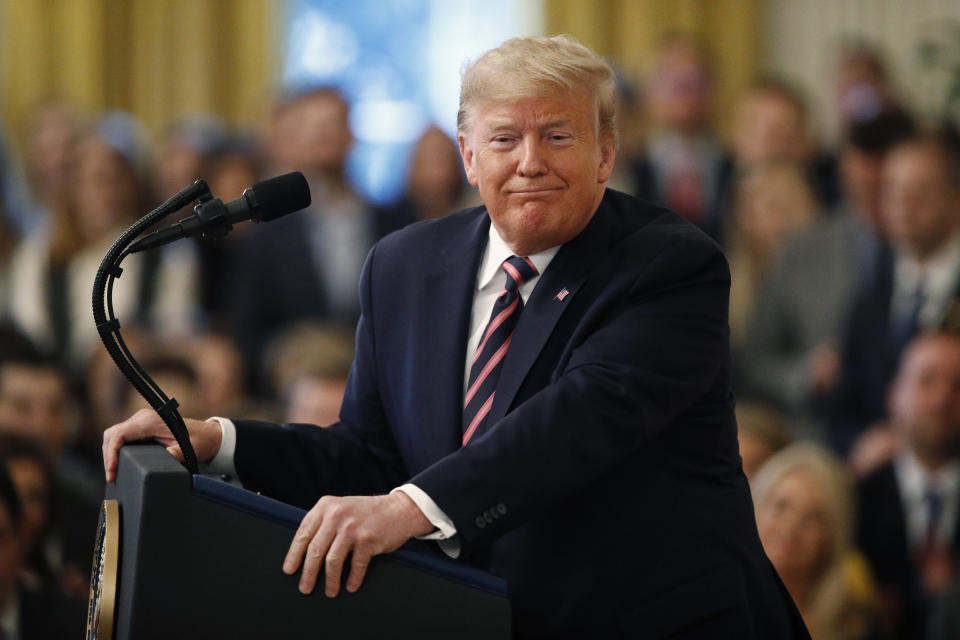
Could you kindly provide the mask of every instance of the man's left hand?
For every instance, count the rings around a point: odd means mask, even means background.
[[[360,587],[372,556],[393,551],[413,537],[429,533],[434,527],[410,498],[402,492],[398,491],[388,495],[339,497],[325,496],[304,516],[290,546],[283,565],[283,572],[291,576],[303,564],[299,586],[301,593],[308,594],[313,590],[322,565],[325,571],[325,592],[328,597],[335,597],[339,591],[341,576],[347,556],[352,552],[346,589],[353,593]]]

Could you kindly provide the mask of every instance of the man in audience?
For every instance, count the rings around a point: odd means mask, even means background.
[[[895,374],[902,349],[919,330],[937,327],[942,324],[960,288],[960,163],[956,150],[944,137],[934,134],[923,134],[902,142],[891,151],[884,165],[881,208],[882,220],[891,250],[882,252],[872,268],[863,272],[854,296],[841,347],[842,368],[830,434],[834,446],[845,455],[854,443],[868,428],[884,418],[886,391]]]
[[[958,513],[960,509],[960,336],[954,333],[937,332],[921,334],[911,342],[905,353],[889,394],[890,423],[905,445],[897,456],[858,484],[860,510],[858,543],[873,567],[886,604],[884,608],[900,638],[922,638],[931,599],[954,577],[960,544]]]
[[[16,489],[5,468],[0,465],[0,638],[9,638],[19,640],[49,640],[75,637],[82,633],[84,618],[83,600],[67,600],[55,590],[27,588],[20,580],[21,553],[19,531],[22,524],[22,505]]]
[[[739,355],[740,393],[745,396],[756,396],[773,403],[788,414],[797,434],[826,440],[827,400],[839,381],[840,363],[838,348],[844,322],[858,274],[870,269],[880,250],[880,183],[884,158],[891,147],[911,134],[914,125],[905,114],[892,112],[853,126],[840,152],[842,203],[836,210],[795,235],[787,244],[779,260],[765,276],[752,315],[748,320],[743,349]]]
[[[637,196],[666,206],[694,223],[716,239],[721,237],[720,203],[723,186],[727,183],[731,166],[712,128],[711,120],[714,97],[714,80],[708,54],[702,44],[689,34],[671,33],[664,37],[658,45],[646,89],[647,111],[651,120],[652,130],[645,155],[636,158],[632,168],[637,186]]]
[[[4,349],[0,356],[0,432],[20,435],[31,439],[41,445],[55,466],[56,478],[54,490],[58,506],[57,519],[52,525],[58,539],[65,572],[81,577],[80,582],[84,581],[89,571],[98,511],[103,494],[103,479],[67,449],[77,421],[76,408],[64,372],[52,361],[45,358],[29,344],[19,349]]]
[[[347,157],[353,142],[349,122],[349,105],[345,97],[333,88],[322,87],[297,94],[280,101],[272,115],[273,160],[276,170],[303,172],[310,186],[312,204],[305,212],[256,226],[240,248],[243,256],[232,279],[234,286],[230,316],[237,340],[252,372],[258,371],[264,345],[285,325],[308,319],[345,323],[352,326],[359,314],[356,285],[365,256],[375,241],[406,223],[389,217],[366,201],[351,188],[346,173]]]

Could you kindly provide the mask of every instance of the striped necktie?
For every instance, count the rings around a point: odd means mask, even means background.
[[[483,424],[493,403],[497,383],[505,356],[510,344],[515,326],[523,307],[518,288],[525,282],[538,275],[537,269],[528,258],[512,256],[503,262],[502,266],[507,275],[504,289],[494,304],[490,319],[475,353],[470,372],[467,392],[464,400],[462,445],[466,445],[474,434]]]

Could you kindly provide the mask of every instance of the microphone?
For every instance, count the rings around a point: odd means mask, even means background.
[[[301,172],[293,172],[259,182],[244,191],[241,197],[225,204],[218,198],[207,199],[194,207],[194,214],[170,226],[148,234],[131,245],[129,254],[151,249],[187,237],[221,238],[233,228],[233,224],[248,220],[268,222],[285,215],[302,209],[310,205],[311,199],[308,184]]]

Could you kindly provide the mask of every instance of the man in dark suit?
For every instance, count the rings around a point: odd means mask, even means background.
[[[363,270],[356,357],[338,424],[328,428],[235,421],[187,421],[199,459],[234,468],[244,486],[311,508],[286,554],[284,572],[301,572],[300,590],[310,592],[324,567],[326,594],[336,596],[345,570],[348,592],[359,588],[371,556],[395,549],[414,536],[438,539],[447,554],[502,576],[508,581],[517,637],[807,637],[799,615],[759,544],[747,483],[740,468],[729,378],[727,311],[729,272],[717,244],[673,213],[606,189],[616,145],[612,72],[592,51],[561,37],[514,39],[487,53],[464,73],[458,139],[468,179],[478,187],[485,206],[406,228],[375,245]],[[106,474],[114,474],[118,447],[125,441],[154,435],[176,451],[156,419],[146,411],[107,431],[104,443]]]
[[[945,333],[928,333],[917,337],[907,349],[889,396],[890,421],[905,446],[896,457],[859,483],[858,494],[860,510],[858,544],[872,565],[884,599],[884,610],[899,638],[925,638],[923,633],[932,600],[956,574],[956,563],[960,553],[960,528],[957,521],[960,508],[960,335]]]
[[[895,375],[903,348],[918,331],[941,326],[960,290],[960,161],[954,148],[944,137],[934,134],[922,134],[904,140],[891,149],[884,163],[881,209],[883,227],[890,244],[889,249],[880,251],[870,268],[865,269],[849,313],[841,347],[842,371],[831,422],[831,438],[837,450],[845,456],[859,437],[870,427],[884,418],[887,388]]]

